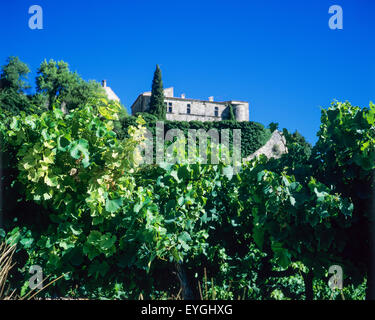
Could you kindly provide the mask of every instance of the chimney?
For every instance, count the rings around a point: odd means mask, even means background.
[[[172,87],[164,89],[164,96],[167,97],[173,97],[174,95],[174,89],[175,88]]]
[[[212,96],[211,96],[208,98],[210,102],[214,101],[214,97]]]
[[[181,98],[184,99],[185,99],[185,93],[183,93],[182,95],[181,93]]]
[[[106,80],[102,80],[102,87],[106,87],[107,85],[107,81]]]

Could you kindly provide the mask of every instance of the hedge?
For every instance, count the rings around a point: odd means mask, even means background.
[[[186,137],[187,135],[188,129],[202,129],[207,131],[213,128],[220,130],[225,129],[230,129],[230,146],[232,149],[232,129],[241,129],[241,154],[242,158],[249,156],[263,146],[271,137],[271,131],[259,123],[250,121],[248,122],[242,122],[226,120],[215,122],[205,121],[207,122],[197,121],[172,121],[166,120],[164,123],[165,134],[169,129],[179,129],[183,131]],[[127,128],[131,125],[136,125],[136,116],[129,116],[116,123],[115,130],[121,140],[122,138],[128,137],[127,132]],[[147,127],[154,136],[157,119],[155,116],[147,113],[139,113],[146,122]]]

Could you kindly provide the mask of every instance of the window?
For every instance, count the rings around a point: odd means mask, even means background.
[[[165,105],[168,113],[172,113],[173,109],[172,107],[172,103],[170,101],[169,103],[165,102]]]
[[[187,104],[187,114],[190,114],[191,112],[191,105],[189,104]]]
[[[218,117],[219,116],[219,112],[218,107],[215,107],[215,117]]]

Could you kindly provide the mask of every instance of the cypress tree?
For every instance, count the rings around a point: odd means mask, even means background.
[[[155,71],[152,83],[152,89],[150,103],[150,113],[155,115],[159,120],[165,120],[166,118],[166,108],[164,104],[164,96],[162,79],[161,72],[161,71],[158,64]]]
[[[229,104],[229,120],[234,121],[236,121],[236,118],[234,114],[233,105],[231,104]]]

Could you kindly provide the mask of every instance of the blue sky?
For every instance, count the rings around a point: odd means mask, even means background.
[[[297,129],[312,143],[316,142],[316,135],[320,121],[320,107],[329,105],[334,99],[348,101],[355,105],[368,106],[370,101],[375,101],[375,0],[308,0],[298,1],[292,0],[244,1],[236,0],[143,1],[112,0],[103,1],[95,0],[65,1],[37,0],[17,0],[13,1],[2,1],[0,9],[0,65],[4,64],[8,56],[15,55],[28,64],[34,73],[29,77],[34,83],[35,71],[43,59],[64,60],[85,79],[106,80],[128,108],[141,92],[150,90],[153,72],[157,63],[161,66],[165,87],[174,86],[176,96],[185,92],[187,97],[202,99],[212,96],[217,100],[244,100],[250,102],[250,119],[266,125],[273,121],[292,131]],[[29,7],[36,4],[43,8],[44,30],[32,30],[28,28]],[[344,30],[332,30],[328,27],[329,7],[336,4],[343,8]]]

